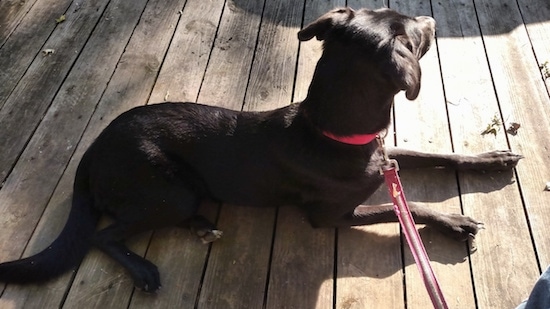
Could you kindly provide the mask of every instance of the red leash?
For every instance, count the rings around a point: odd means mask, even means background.
[[[379,136],[378,138],[379,145],[384,157],[384,163],[380,169],[383,174],[388,187],[390,196],[394,205],[394,210],[398,218],[413,256],[423,280],[433,305],[437,309],[449,309],[445,300],[437,279],[431,266],[427,253],[417,229],[413,218],[407,203],[398,173],[398,165],[396,160],[389,160],[385,152],[383,141]]]
[[[364,145],[369,143],[376,138],[383,157],[383,162],[381,165],[381,172],[384,176],[394,205],[394,210],[398,218],[413,256],[421,275],[433,305],[435,309],[449,309],[432,268],[427,254],[407,203],[398,174],[398,165],[396,160],[389,160],[385,151],[383,138],[378,134],[369,134],[345,136],[337,136],[329,132],[323,131],[322,134],[329,138],[346,144],[355,145]]]

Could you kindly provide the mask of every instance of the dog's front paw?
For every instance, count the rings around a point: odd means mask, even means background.
[[[523,157],[522,155],[515,154],[508,150],[496,150],[498,151],[493,151],[479,154],[473,157],[472,163],[472,168],[476,169],[485,170],[508,170],[514,168]]]
[[[437,227],[445,234],[459,241],[472,241],[475,236],[479,231],[479,230],[484,229],[484,224],[469,217],[459,214],[447,214],[438,223],[442,224]]]

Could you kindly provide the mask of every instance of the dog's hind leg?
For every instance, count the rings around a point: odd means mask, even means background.
[[[440,154],[428,153],[398,148],[389,148],[386,150],[389,157],[398,161],[401,168],[416,168],[439,167],[451,168],[459,170],[509,170],[515,167],[519,161],[523,156],[515,154],[508,150],[500,151],[494,151],[483,153],[476,155],[448,154]]]
[[[184,183],[176,179],[168,180],[157,176],[156,181],[149,183],[136,183],[151,190],[146,191],[136,188],[131,196],[126,194],[106,205],[102,205],[113,218],[115,222],[106,228],[97,232],[91,239],[92,244],[96,246],[123,266],[129,273],[134,281],[135,286],[147,292],[154,292],[159,289],[161,285],[158,269],[153,263],[130,251],[124,244],[125,240],[140,233],[164,227],[175,226],[195,215],[199,205],[200,199],[194,192],[186,187]]]
[[[151,262],[129,250],[123,243],[123,240],[135,234],[131,226],[116,223],[98,232],[92,239],[92,243],[101,250],[123,266],[129,273],[133,280],[136,287],[146,292],[154,292],[161,287],[159,271],[155,265]]]

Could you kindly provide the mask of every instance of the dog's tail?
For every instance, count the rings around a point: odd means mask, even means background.
[[[50,246],[35,255],[25,258],[0,264],[0,282],[21,284],[41,282],[52,279],[73,268],[79,264],[90,247],[90,238],[94,233],[100,214],[93,206],[93,198],[89,189],[89,156],[87,152],[82,159],[78,168],[75,179],[71,210],[66,224],[59,235]]]

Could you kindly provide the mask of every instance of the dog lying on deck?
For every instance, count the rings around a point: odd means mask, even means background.
[[[190,228],[205,241],[213,241],[221,235],[214,225],[196,213],[201,200],[208,199],[233,204],[263,207],[294,204],[300,206],[307,214],[314,227],[340,227],[397,221],[391,205],[361,205],[384,181],[378,170],[382,161],[374,136],[389,125],[393,98],[402,89],[410,101],[419,94],[421,73],[419,60],[429,48],[435,32],[435,21],[430,17],[408,17],[388,9],[374,10],[342,8],[330,11],[298,32],[298,40],[305,41],[315,38],[324,41],[324,51],[318,63],[305,101],[267,112],[241,112],[192,103],[181,104],[167,103],[138,107],[121,114],[103,131],[83,156],[75,176],[72,207],[67,223],[58,238],[45,250],[31,257],[0,264],[0,281],[18,283],[38,282],[50,279],[78,265],[90,247],[96,246],[124,266],[132,277],[136,286],[147,292],[153,292],[160,288],[159,272],[154,264],[130,251],[123,243],[127,238],[143,231],[176,225]],[[504,170],[513,168],[522,157],[507,151],[495,151],[474,156],[431,154],[398,149],[388,149],[388,157],[398,159],[401,168],[434,166],[458,169]],[[476,234],[482,225],[477,220],[458,214],[444,214],[412,203],[411,210],[417,223],[427,224],[454,238],[463,241]],[[101,214],[111,216],[115,223],[96,232],[96,225]]]

